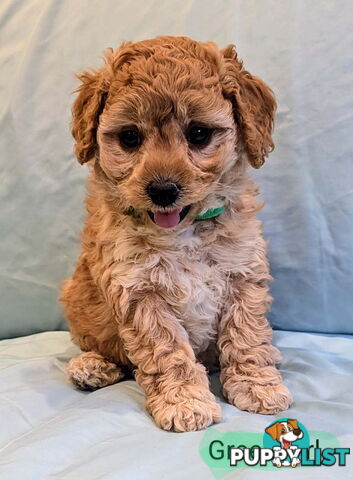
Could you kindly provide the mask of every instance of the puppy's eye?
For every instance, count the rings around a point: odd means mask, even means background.
[[[130,129],[122,130],[118,135],[119,140],[121,145],[125,148],[129,149],[133,149],[138,147],[141,145],[142,141],[142,137],[138,130],[134,129]]]
[[[198,146],[200,147],[205,146],[210,142],[212,134],[212,129],[202,126],[193,126],[188,129],[186,136],[188,143],[192,146]]]

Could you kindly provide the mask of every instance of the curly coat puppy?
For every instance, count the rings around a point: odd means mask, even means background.
[[[87,216],[82,237],[82,250],[73,276],[64,283],[62,299],[73,340],[85,353],[69,362],[68,371],[73,383],[82,388],[95,389],[122,379],[126,370],[133,367],[137,381],[146,393],[146,407],[161,428],[182,432],[200,429],[221,420],[221,409],[209,389],[206,371],[201,359],[216,354],[219,360],[223,392],[230,403],[243,410],[265,414],[274,414],[289,407],[292,399],[275,366],[280,360],[279,351],[271,345],[272,331],[265,317],[270,300],[267,283],[270,278],[260,223],[254,216],[260,207],[256,203],[257,188],[247,173],[247,163],[258,169],[273,146],[271,134],[276,103],[271,90],[260,80],[245,70],[232,45],[220,51],[214,43],[200,43],[184,37],[159,37],[152,40],[126,44],[105,54],[105,64],[100,70],[83,73],[73,109],[72,133],[76,141],[75,152],[80,163],[89,162],[90,174],[88,185]]]

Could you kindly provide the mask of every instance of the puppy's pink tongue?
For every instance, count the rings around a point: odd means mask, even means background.
[[[174,210],[170,212],[164,212],[158,211],[154,213],[154,220],[157,225],[164,228],[171,228],[176,226],[180,221],[180,215],[181,209],[179,208]]]

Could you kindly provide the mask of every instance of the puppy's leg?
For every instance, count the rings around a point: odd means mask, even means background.
[[[229,304],[229,309],[224,315],[220,323],[218,345],[220,353],[221,375],[220,377],[224,394],[230,403],[242,410],[265,414],[273,414],[288,409],[291,403],[291,395],[287,388],[282,382],[281,375],[274,365],[280,361],[280,352],[270,344],[272,336],[272,330],[265,317],[270,299],[266,283],[257,279],[257,281],[248,281],[234,287],[233,296]]]
[[[204,366],[196,362],[194,352],[189,344],[186,332],[163,300],[157,294],[147,294],[135,302],[135,310],[120,327],[119,331],[129,360],[137,367],[136,374],[136,380],[146,392],[146,406],[158,425],[166,430],[173,430],[178,432],[193,431],[205,428],[212,423],[221,419],[221,410],[208,386],[208,380]]]
[[[70,379],[74,385],[83,390],[93,390],[113,384],[121,380],[124,376],[124,374],[120,367],[109,361],[99,354],[94,352],[86,352],[70,360],[67,366],[67,370]]]
[[[61,299],[69,326],[72,340],[82,351],[87,352],[70,361],[67,368],[71,381],[78,387],[84,389],[96,389],[116,382],[122,379],[123,375],[120,367],[129,365],[118,334],[118,326],[113,313],[110,309],[92,278],[86,261],[82,256],[78,262],[73,276],[65,282],[62,288],[62,295]]]

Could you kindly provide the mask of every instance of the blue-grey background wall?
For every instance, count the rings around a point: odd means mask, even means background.
[[[187,35],[199,40],[214,40],[221,46],[234,42],[248,70],[264,79],[275,91],[279,105],[275,133],[276,149],[262,169],[253,173],[260,186],[266,205],[260,215],[264,222],[273,276],[272,292],[275,299],[270,319],[275,328],[353,334],[353,4],[348,0],[295,0],[183,0],[119,0],[26,0],[2,0],[0,7],[0,149],[0,337],[24,335],[39,331],[66,328],[57,300],[59,284],[72,270],[79,248],[78,234],[82,225],[86,168],[78,165],[72,153],[73,142],[69,132],[71,93],[77,85],[73,74],[87,67],[101,64],[99,58],[104,48],[117,45],[123,40],[138,40],[162,34]]]

